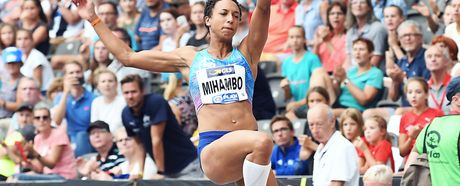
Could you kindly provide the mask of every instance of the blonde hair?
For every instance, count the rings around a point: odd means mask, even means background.
[[[392,140],[388,138],[387,129],[387,124],[386,120],[383,117],[376,115],[369,117],[365,119],[365,122],[372,121],[376,122],[378,127],[379,127],[380,130],[384,130],[385,132],[384,138],[382,139],[385,139],[389,141],[390,143],[391,141]]]
[[[51,100],[52,100],[51,95],[56,92],[62,92],[63,90],[63,78],[61,77],[57,78],[55,78],[51,83],[48,88],[48,90],[46,94],[46,97]]]
[[[365,186],[369,183],[377,183],[386,186],[391,186],[392,184],[392,176],[393,174],[391,168],[388,167],[388,166],[381,164],[377,165],[375,165],[371,167],[367,170],[363,176],[363,178],[364,186]]]

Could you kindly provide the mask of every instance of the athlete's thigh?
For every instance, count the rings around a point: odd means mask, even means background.
[[[247,155],[252,152],[255,141],[263,135],[267,135],[261,132],[246,130],[241,130],[228,133],[217,140],[213,142],[204,148],[201,154],[201,161],[203,170],[207,176],[212,180],[217,177],[220,179],[226,179],[231,180],[234,182],[242,178],[242,170],[243,162]]]

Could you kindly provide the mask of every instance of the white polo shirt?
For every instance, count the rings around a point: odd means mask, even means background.
[[[359,174],[358,157],[354,145],[339,133],[341,132],[336,131],[331,137],[326,144],[320,144],[314,156],[313,183],[313,185],[318,186],[323,186],[330,185],[330,181],[344,181],[346,186],[355,186],[359,185]]]

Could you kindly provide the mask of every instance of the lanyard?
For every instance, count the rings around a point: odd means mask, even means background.
[[[443,102],[444,102],[446,96],[447,90],[447,86],[450,81],[451,77],[449,74],[446,74],[446,75],[443,81],[441,89],[442,88],[444,88],[443,94],[442,95],[440,103],[436,98],[436,96],[431,92],[430,91],[430,95],[434,102],[437,108],[438,109],[442,111]],[[431,78],[428,83],[428,84],[431,88],[433,81]]]
[[[446,88],[444,88],[443,94],[441,98],[441,102],[439,103],[436,98],[434,94],[431,92],[430,91],[430,95],[434,102],[437,108],[437,109],[442,110],[443,103],[445,99],[447,90],[447,86]]]

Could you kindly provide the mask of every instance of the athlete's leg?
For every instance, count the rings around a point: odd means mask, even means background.
[[[245,130],[234,131],[227,134],[205,147],[202,152],[201,155],[202,168],[206,176],[214,182],[219,184],[223,184],[235,182],[243,178],[243,162],[246,160],[260,166],[266,166],[263,168],[257,170],[263,172],[264,172],[269,164],[273,145],[272,139],[266,134],[261,132]],[[276,181],[275,183],[270,183],[267,185],[276,185]],[[271,179],[272,182],[277,180]],[[257,175],[253,173],[250,175]],[[272,169],[269,166],[268,169]],[[267,178],[265,175],[265,181]]]

